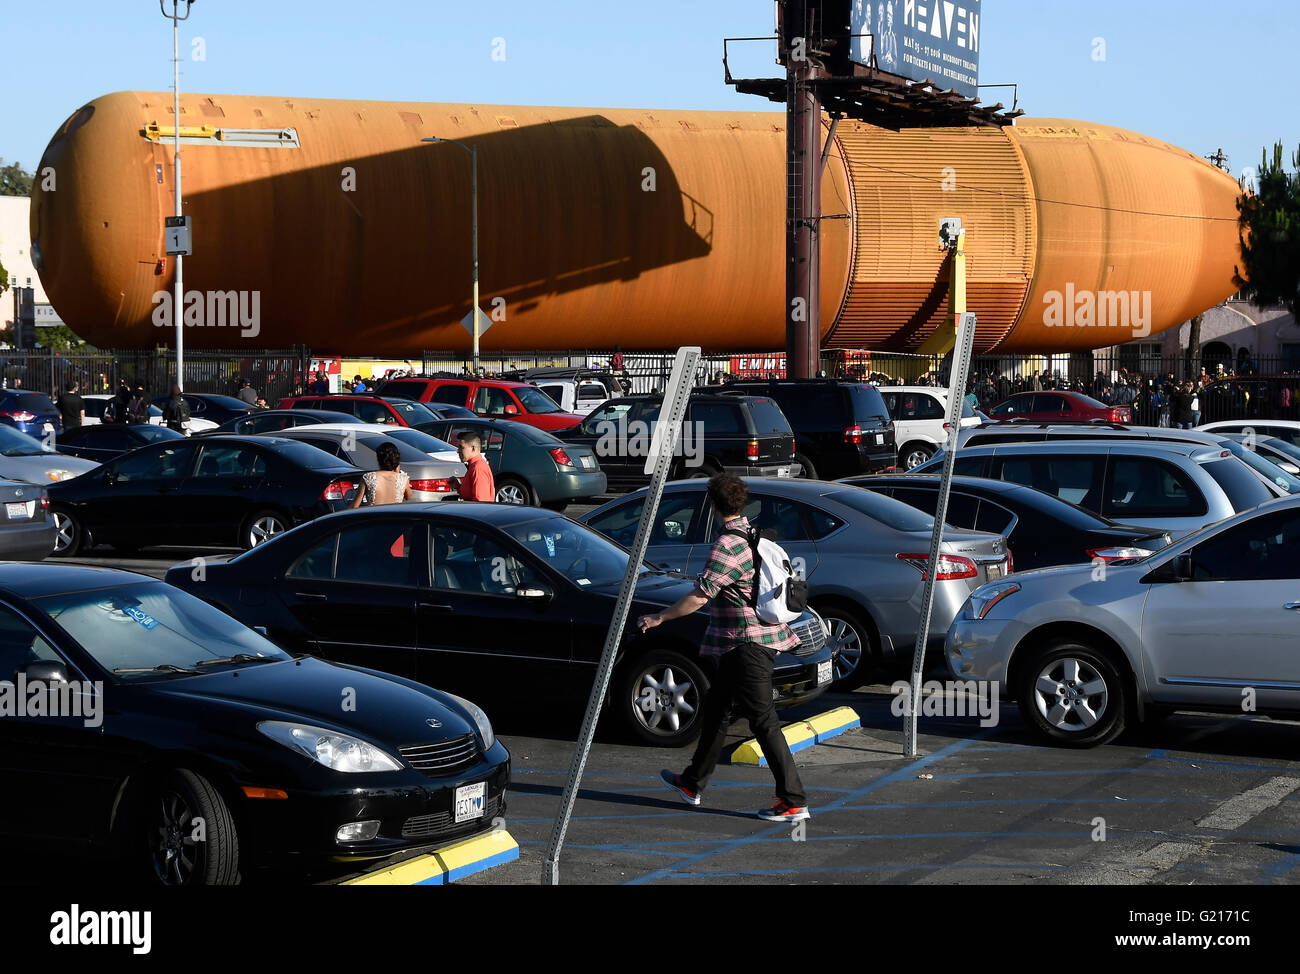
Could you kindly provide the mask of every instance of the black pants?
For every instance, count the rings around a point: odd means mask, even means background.
[[[778,796],[792,806],[805,806],[806,800],[801,782],[772,701],[772,678],[775,653],[755,643],[744,643],[720,656],[717,673],[701,709],[702,733],[690,765],[681,775],[683,783],[693,791],[702,791],[715,769],[733,714],[747,719],[775,778]]]

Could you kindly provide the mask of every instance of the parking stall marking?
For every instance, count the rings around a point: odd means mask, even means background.
[[[1197,827],[1207,829],[1236,830],[1263,812],[1280,804],[1285,797],[1300,787],[1300,778],[1276,777],[1267,782],[1229,799],[1197,823]]]

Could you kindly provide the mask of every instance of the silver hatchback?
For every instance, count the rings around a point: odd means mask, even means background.
[[[1212,710],[1296,715],[1300,710],[1300,654],[1296,635],[1300,617],[1300,496],[1274,500],[1197,532],[1144,559],[1032,571],[982,587],[973,593],[948,631],[945,654],[950,671],[962,680],[992,681],[1017,701],[1028,726],[1049,741],[1064,746],[1092,746],[1113,740],[1129,723],[1176,710]]]

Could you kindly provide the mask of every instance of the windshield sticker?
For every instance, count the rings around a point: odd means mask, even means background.
[[[554,558],[556,551],[556,547],[554,538],[547,534],[544,539],[548,557]]]
[[[141,625],[147,630],[152,630],[158,625],[158,621],[140,609],[134,606],[126,606],[120,610]]]
[[[575,579],[576,584],[583,585],[590,585],[591,583],[589,579],[584,577]]]

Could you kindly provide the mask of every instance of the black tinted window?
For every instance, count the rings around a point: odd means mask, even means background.
[[[335,580],[395,585],[413,585],[411,566],[412,541],[416,527],[408,522],[388,522],[347,529],[340,533],[335,571]]]
[[[804,387],[777,387],[773,396],[792,428],[803,430],[823,430],[840,428],[853,425],[845,410],[845,393],[841,387],[814,385]],[[884,411],[882,402],[879,410]]]
[[[1014,513],[986,499],[982,499],[979,508],[975,523],[975,529],[992,533],[1003,534],[1009,529],[1016,517]]]
[[[861,423],[873,419],[887,424],[890,420],[890,415],[886,404],[880,392],[872,385],[854,385],[848,387],[853,405],[853,417],[855,421]]]
[[[1300,511],[1291,510],[1252,519],[1197,545],[1192,549],[1193,577],[1198,580],[1269,580],[1300,579]]]
[[[1227,457],[1202,464],[1202,469],[1209,474],[1224,491],[1235,512],[1241,512],[1272,498],[1272,494],[1246,466],[1234,457]]]
[[[1020,457],[1006,457],[1002,462],[1000,479],[1036,489],[1092,510],[1101,510],[1101,485],[1105,456],[1069,455],[1065,456],[1037,455]]]
[[[688,543],[696,524],[703,491],[683,491],[665,494],[662,498],[650,539],[650,545],[667,545]],[[644,505],[644,496],[640,496],[603,513],[587,522],[590,527],[626,548],[632,545]]]
[[[432,394],[431,401],[464,406],[466,402],[468,386],[460,383],[450,383],[436,387]]]
[[[1189,476],[1168,462],[1145,457],[1112,456],[1106,500],[1102,513],[1115,519],[1128,520],[1143,516],[1193,516],[1205,514],[1208,508],[1204,497]]]
[[[691,421],[702,424],[703,432],[708,435],[744,434],[746,430],[738,406],[728,403],[697,402],[691,405]],[[756,415],[755,422],[759,420]]]

